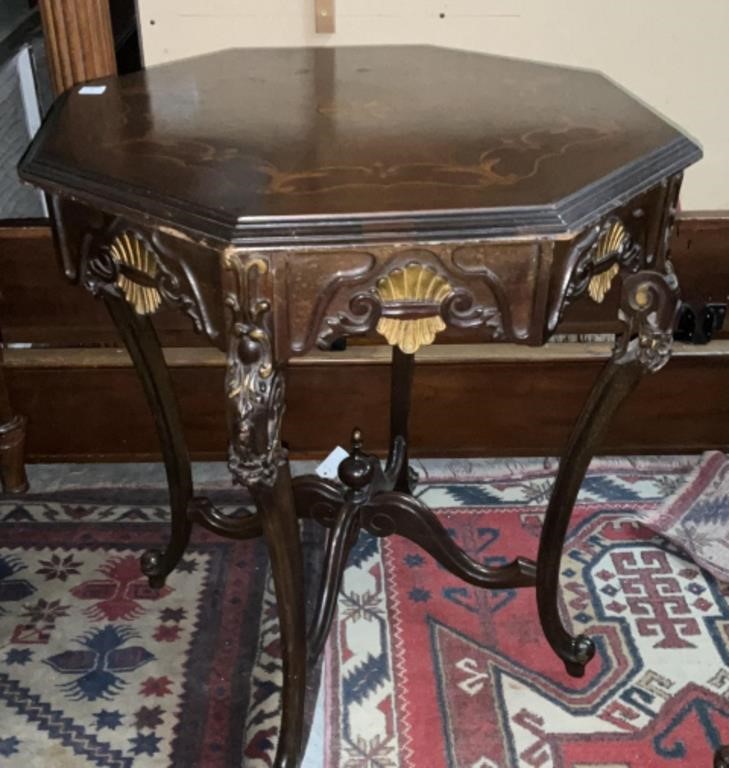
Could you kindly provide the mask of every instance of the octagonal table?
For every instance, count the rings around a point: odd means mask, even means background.
[[[280,613],[284,668],[283,713],[276,766],[296,766],[301,758],[305,683],[327,636],[348,551],[360,531],[407,536],[466,582],[486,588],[536,587],[540,620],[548,642],[577,677],[595,652],[591,639],[569,633],[558,616],[558,566],[572,508],[596,444],[616,408],[647,371],[657,371],[669,358],[679,288],[669,260],[669,239],[683,169],[700,157],[700,148],[676,128],[599,73],[431,47],[356,47],[352,48],[230,50],[76,87],[59,99],[21,164],[21,176],[49,192],[65,275],[104,298],[138,371],[157,422],[169,480],[173,527],[167,548],[146,553],[141,564],[153,585],[160,586],[181,558],[195,523],[230,537],[266,536]],[[554,332],[566,306],[575,301],[600,302],[617,295],[619,333],[613,354],[587,400],[567,445],[545,517],[537,561],[520,558],[499,568],[482,565],[456,546],[434,514],[412,495],[406,436],[415,351],[436,341],[466,331],[476,341],[542,345]],[[287,360],[354,334],[378,335],[393,347],[390,454],[384,467],[364,450],[359,429],[336,482],[312,476],[292,480],[281,438]],[[230,470],[255,499],[257,513],[233,520],[193,493],[190,466],[169,377],[150,318],[164,304],[180,309],[227,358],[225,393],[230,426]],[[298,519],[311,516],[330,529],[324,571],[313,622],[306,628]]]

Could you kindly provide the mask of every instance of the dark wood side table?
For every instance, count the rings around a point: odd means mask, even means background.
[[[279,604],[284,662],[283,717],[276,766],[296,766],[300,758],[306,674],[323,647],[347,554],[359,530],[407,536],[468,583],[488,588],[535,586],[544,635],[571,675],[581,675],[595,648],[587,636],[572,637],[559,618],[557,596],[561,549],[578,489],[610,416],[647,371],[657,371],[669,358],[679,290],[667,249],[682,171],[702,154],[692,140],[597,73],[429,47],[228,50],[96,83],[97,89],[75,88],[59,100],[21,165],[21,177],[44,188],[51,198],[64,272],[70,278],[103,297],[137,368],[157,422],[169,480],[173,528],[166,549],[146,553],[141,565],[153,584],[160,586],[183,554],[194,522],[231,537],[266,536]],[[567,304],[579,300],[613,306],[620,331],[613,356],[590,394],[565,450],[545,519],[537,563],[523,558],[498,568],[476,562],[454,544],[432,512],[410,495],[407,432],[414,353],[422,346],[466,334],[473,340],[542,345],[555,330]],[[339,467],[340,483],[305,476],[292,482],[280,436],[288,359],[352,334],[377,334],[393,347],[391,449],[385,467],[363,449],[361,432],[355,430],[350,456]],[[252,492],[258,513],[232,520],[193,493],[189,462],[170,381],[150,319],[163,303],[179,309],[227,356],[226,396],[230,425],[230,466],[234,479]],[[331,529],[315,618],[306,631],[298,517],[312,517]]]

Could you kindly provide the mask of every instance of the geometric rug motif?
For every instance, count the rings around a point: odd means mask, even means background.
[[[680,544],[697,563],[723,581],[729,581],[729,538],[727,534],[729,527],[729,461],[724,453],[717,452],[706,453],[702,461],[690,475],[680,493],[675,497],[671,497],[645,517],[645,523]]]
[[[511,768],[623,768],[709,766],[714,748],[729,741],[729,589],[695,564],[680,547],[639,522],[685,488],[696,463],[693,459],[602,459],[592,463],[574,514],[561,565],[561,612],[571,633],[592,635],[597,651],[582,680],[569,677],[541,633],[533,589],[488,591],[464,584],[403,538],[393,537],[380,541],[363,535],[347,571],[336,626],[330,642],[327,684],[328,768]],[[452,537],[477,561],[497,565],[520,555],[534,558],[554,470],[552,463],[530,461],[484,463],[454,462],[441,473],[422,474],[418,495],[434,509]]]
[[[65,502],[32,497],[0,500],[0,762],[3,768],[146,768],[243,765],[244,718],[252,694],[251,685],[267,563],[262,541],[232,542],[198,529],[184,558],[161,591],[151,590],[139,569],[139,556],[148,547],[158,547],[167,537],[165,504],[104,504],[76,499]],[[267,695],[277,699],[278,691],[268,686]]]

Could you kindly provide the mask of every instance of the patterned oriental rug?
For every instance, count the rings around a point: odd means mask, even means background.
[[[710,454],[703,458],[595,460],[583,488],[563,561],[563,611],[570,628],[595,635],[598,651],[583,680],[569,679],[540,634],[533,590],[487,592],[462,584],[403,539],[362,536],[351,558],[324,666],[324,684],[305,768],[624,768],[710,766],[714,748],[729,741],[729,589],[704,569],[709,566],[722,578],[729,570],[726,550],[711,543],[729,522],[729,473],[724,455]],[[76,489],[0,501],[0,766],[11,768],[271,767],[277,736],[280,665],[277,622],[265,551],[261,541],[235,543],[198,530],[180,569],[161,593],[149,590],[137,567],[139,552],[164,540],[165,501],[158,488],[120,492]],[[533,556],[556,462],[534,461],[424,462],[418,494],[436,510],[456,540],[482,562],[499,563],[518,554]],[[216,500],[231,514],[241,514],[240,496],[221,490]],[[673,542],[645,526],[647,522],[673,536]]]
[[[574,634],[587,632],[596,639],[597,653],[583,679],[570,678],[541,635],[533,590],[483,591],[463,584],[402,538],[361,539],[346,575],[327,669],[328,768],[702,768],[711,766],[714,748],[729,741],[729,589],[689,559],[682,546],[705,555],[704,561],[729,571],[729,551],[713,551],[706,542],[720,531],[725,542],[729,523],[729,464],[722,454],[710,454],[696,467],[697,459],[594,460],[583,487],[562,562],[562,613]],[[420,497],[437,511],[453,537],[479,561],[498,564],[520,554],[535,557],[544,508],[556,464],[531,461],[459,462],[421,474]],[[643,525],[641,519],[662,523],[682,547]]]
[[[44,498],[36,496],[0,501],[2,533],[0,551],[0,764],[5,768],[79,768],[83,767],[145,768],[153,766],[221,766],[241,763],[244,733],[240,718],[250,703],[257,638],[264,603],[266,556],[262,541],[232,543],[200,531],[169,585],[159,592],[149,589],[137,563],[141,552],[164,541],[166,513],[160,493],[108,503],[109,493],[69,492]]]

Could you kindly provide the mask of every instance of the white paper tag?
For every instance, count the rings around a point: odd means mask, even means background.
[[[106,91],[107,85],[98,85],[96,86],[88,85],[86,86],[82,86],[78,91],[78,95],[102,95]]]
[[[325,479],[336,479],[339,465],[349,455],[347,451],[338,445],[319,465],[315,471],[318,476]]]

